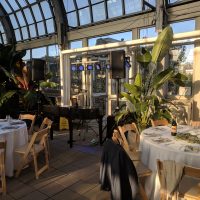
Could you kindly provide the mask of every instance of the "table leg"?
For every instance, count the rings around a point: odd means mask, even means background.
[[[102,144],[102,133],[103,135],[102,126],[102,117],[99,117],[98,121],[99,127],[99,142],[101,146]]]

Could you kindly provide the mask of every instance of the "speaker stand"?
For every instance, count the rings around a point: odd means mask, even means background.
[[[119,102],[120,88],[120,78],[116,78],[115,81],[116,79],[116,83],[117,93],[116,104],[117,104],[115,109],[115,113],[119,111]]]

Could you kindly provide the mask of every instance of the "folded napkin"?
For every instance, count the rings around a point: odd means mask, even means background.
[[[167,199],[178,200],[178,196],[176,191],[179,183],[182,177],[184,165],[180,163],[176,163],[175,161],[170,160],[166,160],[164,161],[163,162],[163,176],[161,180],[161,184],[162,188],[166,190],[167,195]]]
[[[158,143],[158,144],[161,143],[171,142],[172,140],[168,138],[164,138],[160,137],[161,138],[152,139],[152,141]]]

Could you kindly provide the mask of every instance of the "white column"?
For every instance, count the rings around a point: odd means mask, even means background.
[[[192,115],[192,119],[195,120],[200,120],[200,42],[198,41],[199,42],[195,42],[194,55],[193,72],[193,90],[192,88],[193,98]],[[200,17],[197,17],[196,20],[196,30],[200,30]]]

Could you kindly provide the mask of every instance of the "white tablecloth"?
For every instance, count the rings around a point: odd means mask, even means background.
[[[18,120],[10,120],[10,122],[9,124],[6,120],[0,119],[0,138],[1,138],[5,139],[7,143],[6,152],[6,159],[5,163],[6,171],[6,175],[11,177],[11,176],[15,175],[13,173],[15,168],[16,168],[18,161],[18,160],[14,153],[15,148],[22,145],[26,144],[28,141],[28,135],[26,123],[22,121]],[[12,128],[12,129],[10,128],[11,126]]]
[[[143,131],[141,135],[140,146],[141,154],[141,158],[142,162],[152,170],[153,174],[146,180],[145,189],[150,199],[155,200],[159,199],[159,192],[160,186],[158,177],[156,174],[157,171],[156,160],[159,159],[162,161],[165,160],[176,160],[174,161],[179,162],[195,167],[200,167],[200,145],[198,144],[189,143],[186,141],[181,140],[177,140],[176,137],[171,136],[170,127],[166,126],[160,126],[158,127],[151,127]],[[196,135],[200,136],[200,130],[196,129],[192,129],[192,127],[188,126],[181,125],[177,127],[179,133],[189,132]],[[189,151],[191,146],[194,147],[191,151]]]

